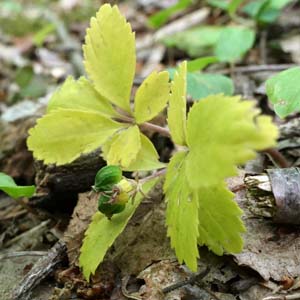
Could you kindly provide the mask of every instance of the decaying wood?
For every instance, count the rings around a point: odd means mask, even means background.
[[[94,179],[97,172],[104,165],[104,161],[100,155],[100,150],[98,150],[86,155],[83,155],[70,164],[60,166],[52,165],[45,165],[40,161],[36,163],[36,184],[38,188],[37,194],[43,191],[47,193],[51,192],[54,193],[58,193],[62,192],[65,193],[72,192],[77,193],[84,192],[90,189],[94,182]]]
[[[61,166],[51,165],[44,165],[41,161],[36,162],[36,177],[35,181],[37,188],[36,195],[30,199],[33,206],[34,205],[51,209],[57,209],[57,207],[73,208],[72,203],[77,202],[78,193],[86,192],[91,190],[91,186],[94,184],[95,176],[98,170],[106,164],[100,155],[100,149],[86,155],[83,155],[70,164]]]
[[[28,184],[32,183],[35,174],[32,154],[27,150],[26,141],[28,135],[28,131],[35,123],[36,117],[32,118],[29,118],[12,123],[2,123],[0,119],[0,170],[12,176],[17,179],[21,179],[24,183]]]
[[[293,224],[300,225],[300,168],[289,168],[287,169],[272,169],[268,170],[268,173],[272,187],[272,191],[274,195],[276,206],[276,210],[275,214],[273,218],[275,222],[282,223]]]
[[[274,222],[281,223],[299,225],[300,223],[300,177],[299,168],[287,168],[283,169],[268,169],[266,174],[246,176],[245,181],[248,190],[249,204],[249,210],[257,216],[268,217],[272,218]]]
[[[30,299],[30,294],[33,289],[44,279],[50,274],[54,271],[58,264],[60,264],[66,257],[66,244],[62,241],[58,241],[50,250],[47,255],[39,259],[37,263],[33,267],[25,277],[23,281],[19,284],[13,292],[12,297],[13,300],[25,300]]]
[[[89,191],[94,182],[94,178],[98,170],[105,164],[100,155],[100,150],[82,156],[71,163],[63,166],[45,165],[40,161],[34,163],[32,153],[27,149],[26,142],[28,135],[28,130],[35,125],[37,115],[33,117],[22,119],[15,122],[4,124],[2,128],[0,122],[0,167],[1,171],[11,175],[13,177],[20,180],[24,183],[31,184],[35,175],[35,183],[37,187],[37,193],[31,200],[30,205],[41,204],[42,207],[59,207],[60,203],[64,203],[67,207],[72,202],[67,199],[77,199],[77,194],[81,192]]]

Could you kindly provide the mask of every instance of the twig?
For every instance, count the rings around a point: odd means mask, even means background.
[[[261,65],[262,64],[266,64],[267,62],[267,34],[268,34],[267,30],[263,30],[261,33],[260,39],[259,42],[260,60]]]
[[[270,72],[277,72],[285,70],[289,68],[300,66],[299,64],[273,64],[267,65],[269,64],[265,64],[263,65],[259,65],[239,66],[235,66],[234,69],[234,73],[248,73],[265,72],[269,71]],[[231,74],[232,72],[232,68],[230,67],[225,69],[221,69],[211,70],[212,73],[225,74]],[[134,78],[134,85],[139,85],[144,81],[145,77],[141,76],[137,76],[139,77]]]
[[[278,150],[274,148],[270,148],[263,151],[264,152],[269,155],[272,159],[278,166],[282,168],[286,168],[290,167],[290,165],[288,161],[286,159]]]
[[[66,246],[64,241],[60,240],[50,249],[47,255],[39,259],[37,262],[13,292],[12,297],[13,300],[21,300],[30,299],[30,292],[44,279],[50,274],[51,274],[58,264],[62,262],[66,256]]]
[[[210,296],[216,300],[222,300],[220,298],[207,288],[202,286],[201,287],[202,289],[207,292]]]
[[[248,73],[263,72],[268,71],[273,72],[277,72],[285,70],[289,68],[300,66],[299,64],[275,64],[271,65],[255,65],[243,66],[235,67],[235,73]],[[215,73],[224,74],[230,74],[231,70],[230,68],[225,68],[227,69],[221,69],[212,71]]]
[[[44,221],[35,227],[34,227],[27,231],[21,234],[10,240],[6,243],[5,243],[4,247],[8,247],[14,244],[21,239],[22,239],[34,234],[35,233],[42,230],[47,227],[50,222],[52,221],[48,220],[45,220],[47,221]]]
[[[152,71],[156,69],[158,65],[161,61],[164,55],[165,51],[165,47],[162,45],[157,45],[151,50],[150,55],[148,59],[144,65],[142,70],[140,73],[140,77],[144,78],[148,76]]]
[[[59,18],[57,18],[59,17],[49,10],[43,10],[43,13],[45,17],[55,25],[57,33],[60,39],[63,43],[65,50],[68,50],[70,53],[70,58],[73,65],[78,76],[79,75],[83,75],[85,72],[82,62],[82,57],[80,53],[81,48],[78,42],[70,36],[64,24]]]
[[[165,168],[161,170],[156,172],[151,175],[144,178],[140,180],[139,181],[140,184],[142,184],[150,180],[163,175],[165,174],[167,169]]]
[[[199,273],[195,274],[192,275],[189,279],[182,281],[176,283],[166,287],[162,289],[162,292],[165,294],[175,290],[189,284],[193,284],[197,281],[201,280],[202,279],[208,274],[210,270],[207,266],[204,270]]]
[[[43,256],[47,254],[47,252],[45,251],[19,251],[17,252],[7,253],[3,255],[0,256],[0,261],[5,259],[18,257],[27,256]]]
[[[137,51],[142,49],[151,47],[155,43],[162,39],[171,35],[178,32],[181,32],[196,25],[201,23],[208,17],[210,10],[207,8],[203,8],[198,10],[183,17],[163,27],[154,33],[146,36],[141,39],[137,40],[136,47]]]
[[[288,295],[277,295],[264,297],[262,300],[293,300],[300,299],[300,293],[294,293],[296,294]]]
[[[129,281],[130,277],[128,274],[127,276],[126,276],[122,279],[121,290],[122,293],[126,298],[136,300],[141,300],[143,299],[139,296],[135,294],[137,293],[129,293],[127,289],[127,285]]]

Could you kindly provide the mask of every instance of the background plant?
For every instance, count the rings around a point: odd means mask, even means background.
[[[16,184],[12,177],[4,173],[0,172],[0,190],[1,190],[11,197],[17,199],[15,198],[26,197],[31,197],[35,192],[35,186],[21,186]]]
[[[197,245],[206,245],[217,254],[221,255],[225,252],[239,252],[242,248],[241,234],[245,229],[240,218],[242,213],[233,199],[233,194],[228,190],[224,181],[226,177],[235,175],[237,170],[236,165],[244,163],[255,156],[255,151],[274,146],[278,131],[267,116],[258,116],[259,112],[251,101],[243,101],[238,97],[231,97],[220,95],[210,96],[193,105],[187,116],[186,111],[186,62],[181,63],[170,86],[168,72],[151,73],[138,89],[134,98],[134,108],[130,103],[131,88],[135,71],[135,40],[131,28],[117,8],[107,4],[102,6],[87,31],[84,48],[85,66],[89,79],[83,77],[78,80],[69,77],[59,90],[51,98],[46,115],[37,121],[37,125],[29,131],[28,146],[36,158],[48,163],[65,164],[71,162],[82,154],[92,151],[101,146],[104,157],[109,165],[118,165],[125,171],[153,170],[166,167],[158,159],[158,155],[151,141],[140,130],[146,128],[170,136],[175,144],[179,145],[182,150],[174,154],[167,167],[164,187],[167,203],[166,219],[171,242],[180,263],[185,262],[191,270],[196,271],[198,252]],[[87,231],[81,251],[80,264],[87,279],[93,274],[114,240],[122,231],[142,199],[143,195],[139,192],[135,200],[128,202],[124,211],[115,215],[109,220],[102,214],[96,213]],[[148,122],[164,109],[168,101],[168,130]],[[151,175],[142,187],[147,193],[156,181]]]

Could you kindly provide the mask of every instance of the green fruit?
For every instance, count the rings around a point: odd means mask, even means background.
[[[112,188],[114,184],[116,184],[121,181],[122,177],[122,171],[119,166],[115,166],[111,165],[110,166],[106,166],[100,169],[97,173],[95,177],[95,182],[94,187],[93,187],[96,192],[106,191],[110,191]]]
[[[121,212],[125,209],[126,204],[110,203],[108,203],[110,199],[110,196],[105,195],[101,195],[98,202],[98,210],[104,214],[105,214],[108,219],[109,219],[113,216],[111,215],[117,214]]]

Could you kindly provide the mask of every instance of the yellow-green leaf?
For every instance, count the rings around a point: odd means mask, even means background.
[[[243,241],[241,235],[246,230],[241,220],[242,211],[233,200],[234,194],[226,188],[224,182],[220,182],[218,185],[199,188],[195,194],[198,201],[199,208],[198,212],[199,216],[199,234],[198,243],[201,245],[207,245],[215,254],[222,255],[226,251],[230,253],[237,253],[241,251],[243,246]]]
[[[135,54],[135,37],[130,25],[120,13],[117,6],[112,7],[107,3],[101,7],[96,16],[91,19],[90,27],[87,32],[83,49],[85,61],[84,62],[87,73],[92,80],[96,89],[100,94],[119,107],[130,113],[130,96],[135,70],[136,59]]]
[[[150,140],[143,134],[139,133],[139,137],[137,140],[140,142],[139,151],[137,154],[135,159],[126,167],[122,168],[125,171],[143,171],[159,169],[166,166],[158,160],[159,156],[155,148]],[[117,134],[110,139],[103,145],[102,150],[102,155],[105,160],[112,164],[108,157],[111,150],[112,145],[119,135]],[[120,150],[126,151],[123,146]]]
[[[123,170],[127,168],[133,161],[135,161],[138,153],[141,148],[140,133],[138,126],[135,125],[130,127],[127,129],[118,132],[114,135],[110,144],[108,152],[106,156],[107,163],[110,165],[119,165]]]
[[[232,176],[236,174],[236,165],[245,163],[246,161],[255,157],[255,150],[261,150],[275,146],[278,134],[278,130],[272,123],[270,117],[262,116],[258,116],[259,110],[254,108],[254,102],[250,101],[241,101],[239,97],[228,97],[221,95],[213,95],[202,100],[192,107],[188,116],[187,127],[187,143],[190,149],[187,159],[187,175],[190,186],[194,188],[215,185],[227,177]]]
[[[77,158],[83,153],[87,153],[92,151],[101,146],[107,139],[110,136],[124,126],[100,114],[89,111],[84,111],[64,109],[58,109],[46,115],[37,121],[37,125],[29,131],[30,136],[27,141],[28,148],[32,151],[36,159],[43,160],[46,164],[55,163],[58,165],[69,163]]]
[[[144,122],[148,121],[152,119],[162,111],[166,105],[169,97],[169,77],[168,72],[164,71],[165,72],[154,72],[149,75],[138,89],[136,93],[135,98],[134,115],[137,123],[140,124]]]
[[[171,84],[171,95],[169,103],[168,114],[168,124],[171,134],[172,139],[176,144],[181,145],[186,145],[186,61],[182,62],[178,68],[178,72],[175,73],[174,80]]]
[[[180,263],[184,261],[189,268],[193,271],[197,271],[197,259],[199,256],[197,247],[198,229],[199,220],[198,219],[198,202],[193,192],[189,187],[185,172],[186,162],[185,160],[186,152],[177,152],[172,158],[168,166],[165,185],[164,186],[167,204],[166,220],[168,228],[168,235],[171,240],[171,245],[175,250],[177,258]]]
[[[155,148],[152,143],[145,135],[141,134],[140,133],[141,146],[140,150],[137,155],[136,159],[124,170],[129,171],[142,171],[153,170],[157,169],[164,168],[166,165],[158,160],[159,156]]]
[[[91,274],[94,274],[99,265],[103,260],[105,254],[116,238],[122,233],[131,217],[143,198],[143,197],[139,192],[133,203],[129,200],[124,211],[115,215],[109,220],[102,214],[98,212],[94,215],[92,221],[87,229],[81,250],[79,261],[79,263],[83,270],[84,277],[89,280]],[[147,194],[157,181],[157,178],[143,184],[143,192]]]
[[[115,116],[117,115],[112,106],[108,101],[95,90],[93,86],[86,78],[82,77],[76,81],[73,77],[69,76],[64,83],[52,96],[48,105],[47,112],[51,112],[59,108],[78,110],[91,111],[100,113],[111,116]]]

